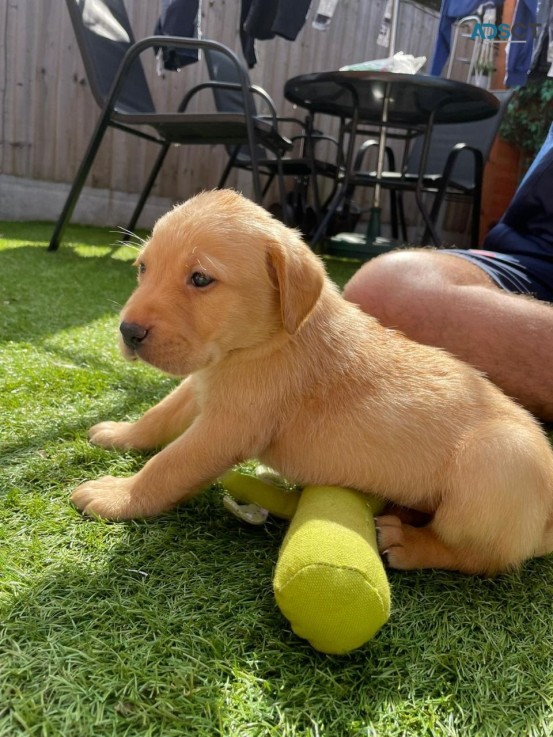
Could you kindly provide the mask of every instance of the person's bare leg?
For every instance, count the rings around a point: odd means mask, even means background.
[[[357,304],[366,312],[376,317],[384,326],[398,329],[411,338],[424,344],[442,347],[483,372],[507,393],[544,420],[553,421],[553,306],[533,298],[509,293],[496,286],[484,271],[469,261],[447,253],[422,249],[398,251],[381,256],[365,264],[352,278],[343,290],[345,298]]]

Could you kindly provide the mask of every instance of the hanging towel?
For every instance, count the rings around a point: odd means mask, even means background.
[[[532,62],[534,43],[533,33],[537,15],[537,0],[517,0],[512,26],[526,26],[526,32],[524,38],[518,38],[512,40],[524,40],[524,43],[517,43],[509,42],[507,46],[507,70],[505,78],[505,86],[510,87],[521,86],[526,84]]]
[[[538,2],[536,15],[537,31],[533,46],[530,69],[528,75],[527,81],[540,81],[544,79],[548,76],[552,76],[550,68],[553,60],[553,4],[552,0],[539,0]]]
[[[198,38],[198,30],[199,0],[162,0],[162,11],[155,28],[154,35],[178,36],[189,38]],[[178,49],[165,47],[161,49],[155,48],[156,55],[160,52],[162,67],[167,70],[177,71],[182,67],[198,61],[198,51],[194,49]]]
[[[436,76],[440,75],[449,55],[451,46],[451,33],[452,27],[456,20],[475,13],[482,3],[482,0],[444,0],[439,21],[438,33],[436,39],[430,70],[430,74]],[[499,0],[493,4],[501,4],[502,0]]]
[[[254,43],[256,39],[261,40],[267,40],[279,36],[294,42],[305,23],[311,0],[242,0],[241,9],[241,22],[240,33],[243,52],[249,67],[255,66],[256,60]]]

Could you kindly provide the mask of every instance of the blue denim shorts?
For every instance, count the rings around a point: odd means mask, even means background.
[[[503,289],[513,293],[531,295],[542,301],[553,302],[553,263],[539,255],[527,254],[509,254],[477,249],[447,249],[442,252],[463,258],[473,263],[486,272],[493,282]]]

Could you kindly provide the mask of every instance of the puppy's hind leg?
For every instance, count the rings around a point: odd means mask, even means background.
[[[431,523],[423,527],[414,527],[393,515],[384,515],[376,519],[379,550],[390,567],[402,570],[410,570],[422,568],[435,568],[455,570],[459,569],[459,559],[457,552],[440,539],[432,527]]]
[[[102,422],[92,427],[89,431],[89,439],[93,444],[108,448],[113,448],[146,450],[158,448],[167,444],[182,434],[192,422],[198,413],[197,403],[193,383],[193,377],[188,377],[183,382],[158,404],[149,410],[137,422]]]
[[[537,558],[538,557],[546,556],[553,553],[553,519],[550,519],[547,526],[542,538],[541,544],[535,554]]]
[[[553,467],[549,445],[537,427],[499,420],[486,423],[465,440],[452,464],[442,499],[430,524],[420,530],[403,524],[392,517],[379,518],[381,551],[386,552],[391,567],[414,568],[426,567],[451,569],[469,573],[489,575],[514,568],[530,557],[540,554],[553,494]]]

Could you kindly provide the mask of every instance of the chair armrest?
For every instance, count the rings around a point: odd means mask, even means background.
[[[234,90],[239,92],[243,92],[242,85],[235,82],[227,82],[215,80],[210,80],[196,85],[187,92],[180,103],[178,110],[180,112],[184,112],[188,104],[195,95],[201,91],[207,89],[219,89]],[[263,115],[255,114],[254,117],[261,120],[271,120],[275,129],[278,128],[278,123],[281,119],[278,116],[273,101],[265,91],[253,86],[248,86],[247,92],[261,94],[264,100],[269,106],[271,110],[271,115]]]
[[[317,143],[321,141],[326,141],[331,143],[339,147],[339,141],[334,137],[320,132],[310,133],[310,136],[309,136],[314,143]],[[307,135],[306,133],[302,135]]]
[[[354,160],[353,171],[355,172],[360,171],[366,153],[372,148],[379,146],[379,141],[372,139],[368,139],[362,143],[357,152]],[[390,171],[394,172],[396,171],[394,151],[390,147],[386,146],[385,151],[388,161],[388,167]]]
[[[305,130],[306,126],[305,122],[301,119],[289,116],[278,116],[280,122],[294,123],[304,130]]]
[[[314,145],[321,141],[325,141],[330,142],[339,147],[339,143],[337,139],[318,130],[308,130],[308,126],[304,120],[291,116],[278,116],[273,102],[265,90],[256,86],[251,86],[252,91],[259,94],[270,103],[272,111],[276,116],[276,120],[278,124],[283,123],[292,123],[297,125],[301,128],[303,132],[289,137],[292,142],[296,142],[301,141],[303,145],[301,149],[305,149],[305,142],[310,142]],[[258,115],[258,117],[262,119],[268,116]]]
[[[316,142],[321,140],[325,140],[339,146],[338,140],[334,137],[328,135],[317,129],[314,129],[309,132],[307,128],[306,122],[298,118],[290,116],[281,116],[277,114],[277,119],[279,123],[293,123],[299,126],[303,132],[294,136],[290,136],[291,140],[297,140],[310,138],[311,140]],[[276,114],[276,109],[272,100],[268,95],[264,89],[252,85],[251,90],[255,92],[259,92],[262,96],[266,96],[271,103],[272,109]],[[258,115],[257,117],[261,118],[268,117],[263,115]]]
[[[340,144],[337,139],[331,136],[323,134],[315,134],[304,133],[289,137],[293,142],[297,141],[311,141],[314,145],[322,141],[326,141],[331,143],[337,146]],[[283,119],[279,118],[279,122]]]
[[[477,178],[479,177],[483,171],[484,161],[482,153],[479,149],[464,143],[457,143],[451,150],[447,157],[442,176],[442,178],[446,184],[449,182],[452,176],[455,165],[460,155],[465,152],[473,156]]]
[[[227,82],[214,80],[210,80],[198,84],[191,88],[184,96],[178,108],[178,112],[184,112],[189,103],[196,94],[206,89],[217,89],[234,90],[238,92],[243,92],[241,85],[235,82]],[[263,116],[255,115],[256,118],[270,118],[273,116]]]
[[[188,104],[195,95],[205,89],[226,89],[242,91],[242,86],[237,83],[214,81],[207,81],[196,85],[186,93],[178,108],[178,112],[184,112]],[[291,140],[278,131],[278,118],[276,115],[264,116],[254,114],[249,116],[249,121],[258,120],[270,120],[275,134],[280,138],[279,144],[283,151],[287,151],[291,149],[293,145]]]
[[[214,49],[230,58],[236,68],[240,83],[235,83],[235,88],[243,92],[247,115],[255,118],[255,112],[250,95],[251,87],[247,74],[238,57],[234,52],[218,42],[207,39],[194,39],[171,36],[158,36],[146,37],[132,45],[126,53],[117,72],[103,110],[110,111],[114,108],[124,80],[133,62],[147,49],[163,47],[206,49]]]
[[[325,134],[321,131],[317,130],[309,130],[305,122],[298,118],[285,116],[277,116],[278,124],[283,123],[292,123],[297,125],[301,128],[303,132],[296,135],[291,135],[287,137],[294,143],[301,142],[301,149],[304,153],[306,144],[311,143],[314,148],[316,144],[322,141],[330,142],[339,148],[339,142],[335,137]],[[267,116],[259,115],[257,117],[262,119]]]
[[[262,88],[256,85],[250,85],[250,92],[257,95],[262,98],[262,99],[268,107],[271,113],[271,118],[278,118],[278,114],[274,102],[268,93]],[[261,115],[257,117],[266,117]]]

